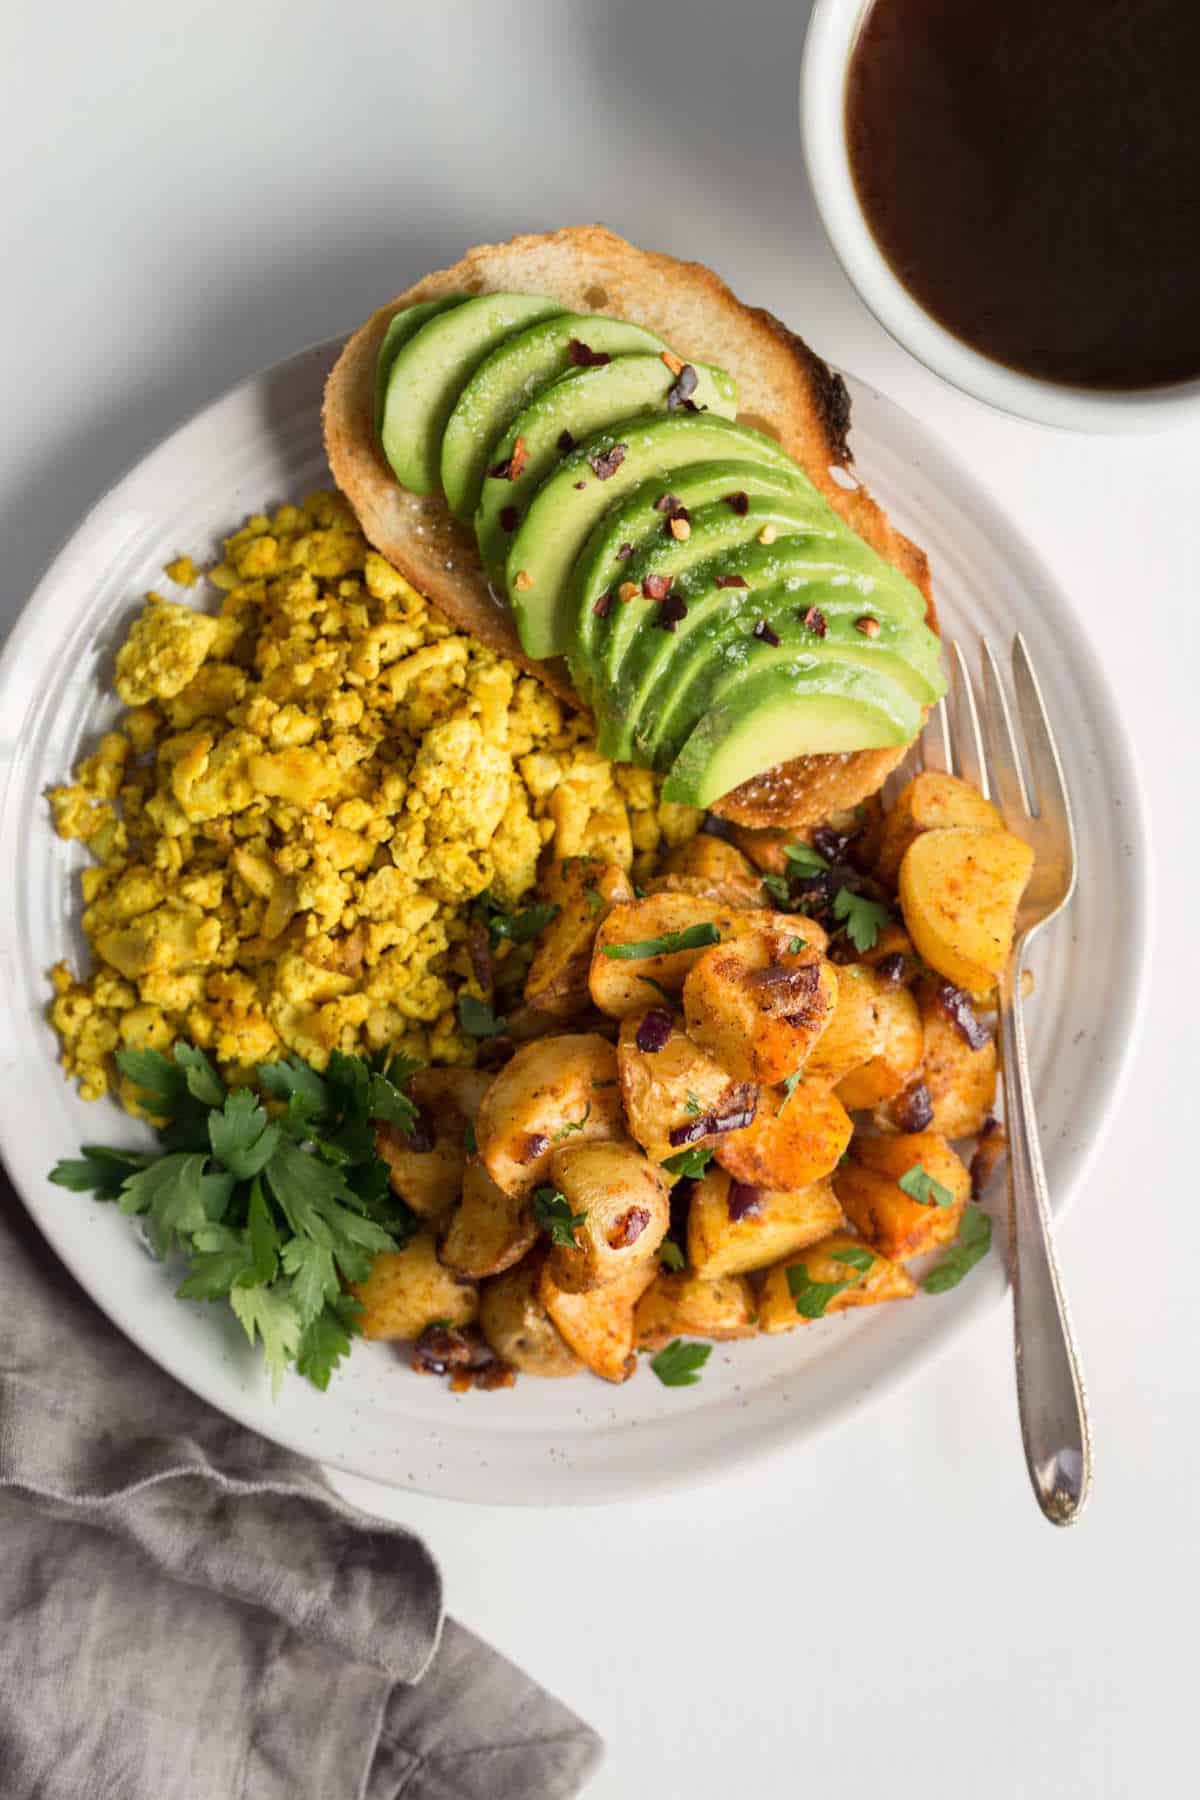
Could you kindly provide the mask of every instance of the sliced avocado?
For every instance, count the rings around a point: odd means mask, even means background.
[[[564,313],[517,333],[488,355],[463,388],[446,423],[441,452],[441,484],[452,512],[469,521],[477,508],[492,449],[514,419],[541,389],[574,367],[586,366],[586,355],[611,357],[636,351],[658,355],[669,349],[660,338],[643,328],[608,316]]]
[[[643,484],[596,522],[571,574],[571,605],[574,617],[574,641],[568,654],[576,686],[586,696],[591,684],[590,659],[597,641],[609,631],[602,623],[617,603],[606,597],[614,595],[629,576],[630,563],[652,542],[663,542],[670,529],[668,514],[671,501],[688,511],[692,544],[695,540],[699,511],[718,502],[726,516],[739,518],[741,505],[764,495],[780,499],[809,488],[808,478],[797,468],[785,469],[726,458],[667,471]]]
[[[655,355],[636,353],[617,357],[602,366],[576,368],[546,388],[518,415],[490,452],[475,527],[483,562],[495,585],[520,598],[516,622],[537,617],[546,593],[537,575],[511,556],[512,533],[539,488],[569,451],[563,433],[575,442],[628,423],[631,429],[655,411],[671,410],[678,377]],[[697,412],[731,418],[736,410],[736,383],[721,370],[695,365],[696,384],[686,403]],[[555,654],[559,645],[544,645],[535,629],[527,642],[522,629],[522,640],[531,657]],[[624,459],[625,450],[617,445],[603,464],[593,461],[592,473],[601,479]],[[521,445],[519,464],[513,460]]]
[[[378,438],[382,428],[387,385],[395,358],[403,346],[426,321],[461,304],[468,297],[463,294],[453,294],[439,299],[416,303],[396,313],[389,322],[379,348],[376,366],[375,432]]]
[[[538,320],[563,312],[562,306],[544,297],[505,293],[474,297],[424,322],[395,355],[388,380],[379,437],[383,451],[398,480],[414,494],[431,494],[439,487],[442,433],[462,387],[483,359],[505,338]]]
[[[838,663],[793,653],[787,658],[730,684],[721,702],[713,706],[693,730],[670,769],[661,794],[668,801],[704,808],[764,770],[801,755],[836,754],[911,742],[920,728],[921,714],[912,699],[887,679],[855,663]]]
[[[601,432],[569,452],[536,493],[518,525],[509,554],[510,567],[528,574],[529,586],[513,594],[515,617],[527,650],[531,641],[550,648],[529,654],[556,654],[572,647],[571,570],[598,519],[645,481],[660,476],[679,480],[683,468],[715,459],[750,460],[803,479],[798,467],[776,441],[752,429],[714,415],[681,411],[630,421],[619,433]],[[624,452],[616,467],[603,461],[616,448]]]

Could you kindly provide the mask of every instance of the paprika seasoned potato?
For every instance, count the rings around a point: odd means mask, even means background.
[[[634,1329],[635,1343],[639,1349],[656,1350],[679,1336],[726,1341],[755,1335],[755,1303],[749,1283],[741,1276],[726,1276],[716,1279],[703,1279],[690,1272],[660,1272],[635,1309]]]
[[[763,1268],[824,1237],[842,1224],[842,1210],[828,1178],[794,1191],[738,1186],[724,1169],[714,1165],[697,1184],[692,1193],[688,1208],[687,1247],[689,1268],[697,1275],[709,1279]]]
[[[664,1162],[685,1147],[703,1147],[715,1143],[715,1136],[700,1129],[701,1119],[722,1120],[736,1114],[752,1115],[758,1096],[752,1084],[738,1081],[695,1044],[664,1006],[651,1008],[622,1020],[617,1049],[621,1098],[631,1134],[656,1162]],[[670,1141],[674,1131],[679,1141]]]
[[[491,1078],[484,1072],[458,1068],[424,1068],[411,1075],[406,1087],[419,1112],[412,1134],[408,1135],[388,1124],[377,1127],[377,1150],[389,1166],[391,1187],[419,1215],[437,1226],[444,1223],[458,1201],[466,1158],[465,1131],[473,1123]]]
[[[473,1323],[479,1313],[478,1288],[440,1263],[433,1231],[421,1230],[403,1250],[382,1252],[376,1256],[366,1281],[352,1285],[351,1292],[363,1309],[359,1320],[363,1337],[375,1340],[414,1340],[434,1321],[443,1321],[456,1328]]]
[[[782,1087],[763,1090],[754,1120],[747,1127],[718,1137],[715,1152],[717,1161],[740,1183],[774,1189],[793,1190],[807,1187],[833,1171],[851,1139],[853,1122],[827,1083],[802,1078],[790,1094]]]
[[[555,1018],[567,1019],[589,1009],[588,975],[594,941],[600,923],[613,904],[633,902],[635,892],[624,869],[583,856],[552,865],[545,882],[547,901],[559,909],[539,936],[523,990],[526,1004]]]
[[[534,1243],[538,1234],[528,1197],[508,1194],[495,1183],[478,1155],[468,1158],[463,1175],[461,1202],[452,1216],[439,1252],[443,1261],[457,1272],[476,1279],[498,1274],[519,1261]]]
[[[762,929],[747,932],[703,952],[683,982],[683,1006],[688,1035],[734,1077],[770,1086],[801,1069],[832,1018],[838,995],[838,974],[797,930]]]
[[[660,891],[628,905],[615,905],[599,927],[588,979],[592,998],[599,1011],[620,1019],[643,1009],[653,991],[678,994],[687,974],[703,950],[716,941],[732,939],[744,931],[775,927],[805,936],[812,949],[824,951],[828,937],[818,924],[798,915],[775,914],[760,906],[726,906],[700,894]],[[670,942],[686,931],[697,939],[685,948],[670,948]],[[645,953],[629,954],[642,946]]]
[[[774,1335],[808,1323],[812,1317],[912,1296],[916,1290],[913,1280],[904,1268],[847,1232],[839,1232],[771,1268],[758,1294],[758,1327],[761,1332]],[[859,1266],[869,1253],[871,1260],[865,1270]],[[795,1293],[788,1274],[794,1271]],[[836,1290],[829,1294],[826,1284]]]
[[[478,1111],[476,1133],[479,1154],[490,1176],[509,1195],[526,1195],[547,1178],[554,1145],[571,1139],[613,1138],[624,1135],[614,1046],[596,1033],[579,1033],[540,1038],[522,1046],[490,1082]]]
[[[992,991],[1010,956],[1019,902],[1033,867],[1034,852],[1024,841],[1005,830],[955,829],[925,831],[911,843],[900,864],[899,895],[904,921],[915,946],[927,963],[947,980],[979,997]]]
[[[848,1159],[835,1174],[834,1187],[846,1215],[867,1241],[889,1258],[907,1260],[949,1243],[956,1237],[971,1187],[969,1172],[939,1133],[927,1131],[913,1134],[889,1134],[856,1140]],[[920,1183],[928,1196],[922,1200],[900,1188],[899,1180],[920,1169],[937,1188]]]
[[[884,1027],[881,1015],[881,999],[886,984],[871,970],[854,961],[836,968],[837,996],[832,1016],[808,1060],[805,1070],[806,1076],[835,1083],[882,1052],[884,1045]]]
[[[876,865],[879,877],[891,886],[895,886],[902,857],[916,837],[927,830],[973,828],[991,830],[1003,829],[1003,822],[997,810],[970,784],[943,771],[927,770],[918,774],[900,793],[884,817]]]
[[[977,1135],[992,1113],[995,1101],[997,1076],[997,1053],[995,1040],[971,1013],[966,1020],[966,1029],[984,1040],[975,1049],[938,999],[942,984],[924,983],[919,994],[924,1040],[923,1079],[931,1100],[933,1128],[950,1140]],[[959,996],[960,1007],[966,996]]]
[[[632,1268],[606,1286],[581,1293],[564,1292],[554,1280],[549,1264],[544,1265],[539,1276],[538,1298],[571,1351],[595,1374],[613,1383],[622,1383],[634,1373],[637,1361],[633,1354],[635,1305],[657,1274],[657,1262],[653,1258]]]
[[[566,1144],[555,1151],[550,1168],[550,1184],[565,1196],[573,1215],[583,1215],[574,1231],[575,1247],[555,1243],[548,1262],[554,1282],[565,1292],[583,1292],[611,1283],[631,1267],[654,1258],[669,1225],[669,1179],[632,1141]]]
[[[584,1366],[565,1343],[541,1302],[538,1291],[545,1255],[534,1250],[520,1264],[483,1283],[479,1301],[479,1325],[485,1341],[500,1360],[524,1374],[547,1378],[562,1378],[582,1373]]]
[[[718,837],[703,832],[668,854],[663,866],[664,872],[648,884],[648,893],[681,892],[708,898],[724,906],[762,908],[766,903],[761,877],[735,846]]]
[[[870,1109],[900,1093],[921,1065],[924,1049],[923,1019],[916,1000],[906,987],[887,987],[876,978],[877,988],[875,1003],[879,1046],[871,1058],[845,1076],[835,1089],[839,1098],[850,1111]]]

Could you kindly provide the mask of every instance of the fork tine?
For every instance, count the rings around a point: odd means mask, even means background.
[[[937,703],[928,720],[918,743],[918,754],[921,768],[954,773],[953,741],[945,699]]]
[[[992,797],[1009,827],[1014,828],[1027,818],[1029,809],[1012,720],[998,665],[988,640],[984,638],[981,642],[983,680],[984,723],[993,789]]]
[[[1023,636],[1018,632],[1014,640],[1012,658],[1014,689],[1024,731],[1025,744],[1037,816],[1055,823],[1062,822],[1073,844],[1073,827],[1067,787],[1039,685]]]
[[[951,648],[950,720],[957,774],[965,781],[975,786],[986,800],[991,797],[980,724],[969,669],[960,642],[954,641]]]

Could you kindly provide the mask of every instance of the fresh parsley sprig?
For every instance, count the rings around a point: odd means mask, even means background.
[[[603,945],[603,952],[607,957],[617,960],[634,960],[702,948],[718,943],[720,939],[719,929],[709,921],[655,938],[632,942]]]
[[[376,1253],[403,1248],[417,1227],[415,1216],[390,1190],[388,1165],[376,1154],[376,1125],[384,1122],[408,1134],[417,1113],[402,1084],[420,1065],[398,1055],[356,1059],[334,1051],[323,1074],[296,1057],[259,1067],[258,1084],[268,1105],[249,1087],[229,1090],[203,1051],[181,1041],[169,1057],[157,1051],[119,1051],[117,1064],[158,1126],[159,1152],[144,1153],[87,1145],[79,1158],[59,1162],[49,1178],[61,1186],[115,1202],[121,1212],[140,1217],[157,1256],[183,1255],[187,1269],[177,1292],[183,1298],[228,1303],[252,1342],[260,1341],[275,1391],[289,1365],[323,1390],[357,1330],[357,1306],[342,1284],[366,1279]]]
[[[533,1197],[534,1219],[539,1228],[547,1234],[552,1244],[572,1249],[577,1247],[576,1230],[586,1221],[586,1211],[574,1215],[565,1195],[547,1184],[535,1190]]]
[[[476,899],[473,908],[474,916],[487,927],[492,948],[496,948],[501,941],[507,940],[519,945],[533,941],[553,920],[561,909],[554,903],[536,903],[516,913],[505,910],[489,892]]]
[[[881,929],[890,921],[890,913],[886,906],[854,893],[850,888],[842,886],[834,897],[833,912],[836,919],[844,922],[846,931],[857,950],[862,953],[873,949]]]
[[[673,1155],[665,1160],[663,1166],[667,1171],[678,1179],[684,1177],[696,1179],[703,1177],[713,1159],[714,1152],[703,1148],[690,1148]]]
[[[936,1295],[953,1289],[987,1253],[992,1243],[992,1221],[990,1216],[977,1206],[970,1204],[965,1209],[956,1240],[939,1262],[922,1280],[921,1285],[925,1292]]]
[[[845,1280],[819,1282],[811,1279],[806,1263],[797,1263],[786,1270],[787,1283],[798,1314],[811,1320],[824,1317],[830,1302],[840,1294],[857,1285],[873,1265],[876,1256],[870,1251],[860,1246],[846,1246],[830,1253],[831,1260],[855,1270],[855,1275]]]
[[[673,1387],[694,1385],[700,1380],[700,1373],[711,1355],[712,1345],[707,1343],[687,1343],[677,1338],[651,1359],[650,1367],[663,1385]]]
[[[917,1162],[898,1179],[898,1186],[905,1194],[920,1204],[948,1208],[955,1204],[955,1196],[950,1190],[930,1176],[921,1163]]]

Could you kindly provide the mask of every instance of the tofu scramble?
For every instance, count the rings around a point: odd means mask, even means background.
[[[365,540],[345,499],[330,491],[251,519],[225,541],[223,558],[206,577],[224,595],[217,613],[151,593],[116,657],[115,692],[128,710],[49,799],[58,835],[82,842],[93,860],[82,870],[83,925],[96,965],[86,977],[56,966],[51,1020],[62,1041],[62,1067],[89,1100],[114,1091],[132,1112],[139,1109],[113,1058],[120,1048],[165,1049],[182,1037],[210,1051],[231,1081],[290,1051],[321,1068],[334,1048],[357,1055],[389,1045],[433,1064],[471,1064],[478,1046],[458,1022],[459,995],[480,994],[468,949],[471,903],[486,892],[502,908],[516,908],[535,885],[540,858],[593,855],[647,878],[663,852],[695,834],[703,814],[661,802],[651,773],[611,763],[596,752],[590,724],[514,664],[453,629]],[[530,949],[507,941],[495,951],[499,986],[519,985]],[[201,572],[183,555],[163,571],[178,587],[193,588]]]

